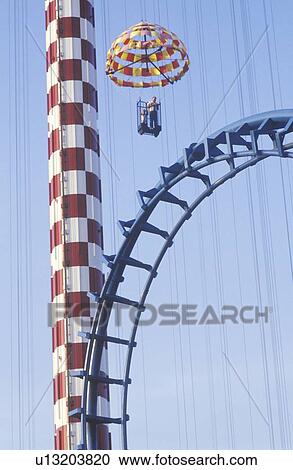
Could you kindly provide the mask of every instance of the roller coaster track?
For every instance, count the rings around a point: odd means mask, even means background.
[[[184,149],[182,157],[170,167],[160,167],[160,182],[148,191],[137,191],[141,209],[135,219],[118,222],[125,238],[117,254],[104,257],[110,270],[100,296],[96,296],[98,307],[93,323],[91,333],[80,333],[88,339],[87,353],[84,368],[79,375],[84,382],[82,406],[70,413],[81,418],[82,438],[79,449],[97,449],[97,424],[118,424],[122,425],[123,447],[127,450],[127,423],[129,419],[127,412],[128,393],[130,382],[130,371],[133,352],[136,345],[136,335],[141,315],[145,308],[146,299],[153,281],[156,277],[162,260],[167,251],[173,244],[174,238],[185,222],[190,218],[197,207],[219,187],[243,171],[270,157],[293,158],[293,139],[289,142],[293,128],[293,110],[280,110],[255,115],[229,125],[198,143],[192,143],[189,147]],[[121,417],[117,418],[102,417],[97,414],[97,386],[98,382],[123,386],[123,396]],[[101,376],[100,371],[104,342],[124,345],[127,349],[127,353],[124,378],[118,379]],[[137,309],[130,339],[124,339],[107,336],[107,328],[115,302],[132,306]],[[148,277],[139,299],[133,300],[117,295],[118,287],[124,280],[123,274],[127,265],[148,271]],[[161,237],[163,243],[152,266],[130,256],[140,236],[144,232]],[[169,233],[149,222],[150,217],[160,203],[173,204],[182,207],[182,215]],[[203,189],[193,202],[188,203],[174,195],[170,190],[185,178],[192,178],[202,182]],[[227,162],[227,172],[213,181],[203,170],[221,162]]]

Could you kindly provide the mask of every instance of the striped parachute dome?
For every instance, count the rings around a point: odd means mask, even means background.
[[[176,35],[160,25],[144,22],[140,22],[123,32],[113,43],[107,54],[106,69],[106,73],[113,82],[119,86],[138,88],[144,88],[160,86],[164,86],[174,83],[182,78],[189,68],[189,59],[185,45]]]

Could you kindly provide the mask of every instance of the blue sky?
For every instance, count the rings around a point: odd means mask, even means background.
[[[229,358],[246,384],[264,417],[258,411],[223,355],[223,331],[218,327],[179,328],[152,326],[139,331],[139,345],[134,356],[130,402],[129,444],[131,448],[227,448],[232,444],[237,448],[270,448],[267,408],[273,408],[271,428],[277,447],[282,447],[281,431],[286,417],[292,422],[292,283],[280,167],[278,161],[270,161],[250,172],[252,198],[247,193],[247,178],[243,175],[221,189],[212,202],[210,198],[186,226],[164,262],[149,297],[151,303],[197,303],[200,309],[209,304],[258,305],[250,215],[252,202],[255,216],[256,244],[258,254],[262,305],[273,306],[273,318],[265,328],[268,370],[267,383],[264,374],[264,357],[258,325],[233,325],[226,328]],[[279,108],[293,108],[292,2],[285,0],[234,0],[198,0],[96,1],[96,15],[100,133],[101,137],[105,236],[105,252],[114,254],[122,240],[115,221],[131,219],[138,210],[136,190],[150,188],[158,181],[158,166],[176,161],[183,148],[196,141],[205,128],[210,133],[243,116]],[[44,3],[27,0],[18,4],[15,15],[13,2],[3,1],[0,45],[3,65],[0,91],[2,107],[1,120],[1,233],[2,339],[0,345],[2,367],[0,448],[51,448],[53,443],[52,398],[51,333],[46,322],[50,288],[46,98]],[[190,72],[177,84],[157,91],[162,103],[163,129],[160,138],[142,137],[136,133],[136,101],[139,96],[147,99],[154,93],[121,89],[112,84],[104,74],[105,53],[112,40],[127,27],[143,19],[169,27],[186,42],[191,62]],[[291,161],[283,163],[285,196],[290,232],[292,227]],[[123,292],[135,299],[145,278],[131,271]],[[151,262],[158,244],[147,238],[138,248],[138,254],[145,262]],[[123,369],[123,350],[109,353],[111,376],[120,376]],[[169,229],[178,214],[168,209],[157,216],[161,225]],[[189,201],[198,193],[200,187],[191,185],[180,190]],[[112,394],[112,414],[119,416],[119,392]],[[277,382],[286,376],[289,413],[286,409],[285,389]],[[115,448],[121,446],[118,429],[112,431]],[[236,247],[238,245],[241,290],[237,278]],[[130,330],[126,318],[119,334],[126,336]],[[281,414],[276,403],[280,393],[285,412]],[[273,360],[282,347],[283,357],[281,364]],[[215,258],[217,243],[221,248],[220,261]],[[228,370],[229,377],[226,385],[222,375]],[[272,292],[269,287],[272,278],[276,285]],[[235,227],[233,215],[233,200],[235,207]],[[226,400],[227,386],[231,397]],[[267,270],[274,260],[274,268]]]

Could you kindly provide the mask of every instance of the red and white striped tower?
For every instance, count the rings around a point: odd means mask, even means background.
[[[48,124],[49,182],[50,198],[51,280],[52,304],[67,305],[62,317],[59,315],[53,327],[54,416],[55,424],[55,449],[74,449],[81,441],[81,427],[79,418],[69,416],[70,411],[81,406],[81,401],[83,382],[81,378],[71,377],[70,371],[83,368],[86,349],[86,342],[77,334],[81,330],[86,331],[90,330],[90,302],[88,292],[99,292],[103,284],[102,263],[102,252],[103,248],[99,146],[99,137],[97,127],[97,106],[95,26],[93,0],[46,0],[46,24]],[[109,390],[107,385],[97,388],[99,412],[102,416],[109,416]],[[101,425],[97,429],[99,449],[108,449],[111,444],[107,426]],[[103,370],[106,375],[108,368],[106,349],[104,353]]]

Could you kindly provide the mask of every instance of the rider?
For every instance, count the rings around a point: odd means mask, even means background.
[[[158,109],[157,98],[154,96],[147,104],[147,108],[150,118],[150,128],[155,129],[157,128],[158,122]]]

